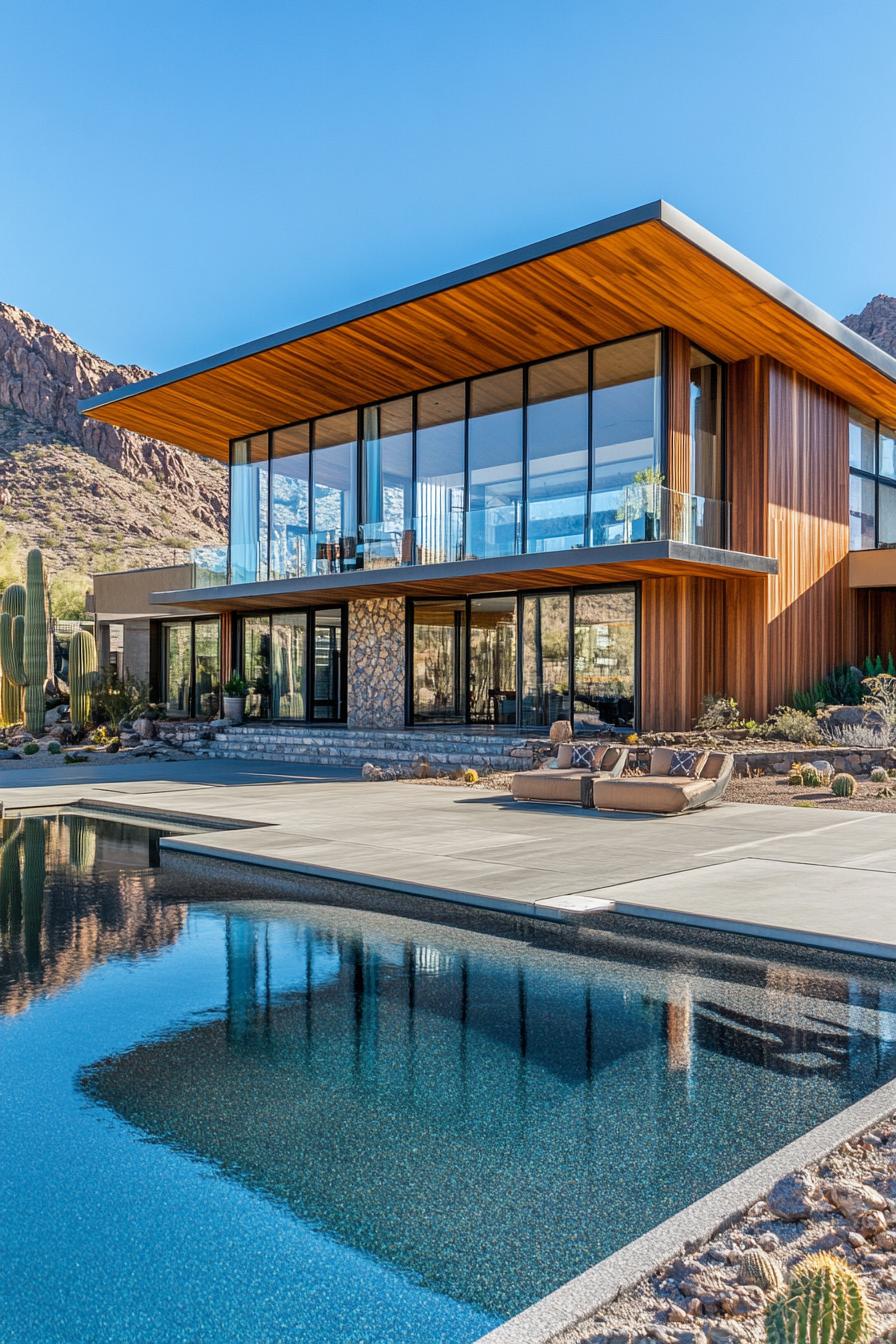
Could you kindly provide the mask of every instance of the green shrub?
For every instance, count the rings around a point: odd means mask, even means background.
[[[38,744],[35,742],[29,742],[23,746],[23,755],[30,756],[38,753],[40,749]]]
[[[832,792],[836,797],[847,798],[851,797],[855,794],[856,788],[856,780],[851,774],[843,772],[835,775],[831,785]]]
[[[834,704],[857,705],[862,701],[861,679],[851,665],[845,664],[834,669],[830,674],[806,690],[797,692],[792,695],[792,702],[794,707],[806,713],[813,713],[819,704],[825,705]]]
[[[61,752],[61,745],[56,741],[51,741],[48,745],[47,750],[48,754],[55,755],[59,755]]]
[[[737,726],[739,722],[739,709],[736,699],[719,695],[710,694],[703,697],[701,713],[694,724],[697,729],[705,731],[716,732]]]
[[[83,752],[69,752],[64,754],[64,764],[78,764],[86,762],[88,759],[87,754]]]
[[[812,745],[817,744],[820,740],[820,727],[817,719],[812,715],[789,706],[779,706],[761,727],[762,736],[772,739],[778,739]]]

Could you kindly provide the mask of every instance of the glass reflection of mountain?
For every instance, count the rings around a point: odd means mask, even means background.
[[[704,1012],[682,977],[667,977],[664,994],[644,992],[631,968],[568,957],[577,972],[558,973],[557,959],[540,964],[523,948],[497,955],[461,951],[306,930],[304,979],[287,993],[271,995],[264,925],[238,915],[227,917],[228,998],[226,1016],[173,1033],[98,1064],[82,1080],[88,1094],[152,1137],[216,1164],[229,1175],[274,1198],[325,1232],[399,1267],[434,1289],[501,1315],[510,1314],[850,1100],[868,1089],[896,1059],[883,1060],[878,1043],[837,985],[824,1024],[812,1024],[819,1003],[794,996],[770,1002],[765,988],[712,982],[716,993]],[[794,1049],[805,1062],[799,1079],[780,1060]]]
[[[56,993],[74,983],[97,964],[115,956],[138,956],[175,942],[184,923],[186,907],[157,902],[153,874],[147,870],[158,866],[159,832],[77,814],[0,821],[0,1012],[7,1015],[23,1011],[38,996]]]

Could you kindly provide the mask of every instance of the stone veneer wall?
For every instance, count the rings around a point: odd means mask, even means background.
[[[405,726],[405,602],[402,597],[351,601],[348,608],[347,709],[348,725],[354,727],[393,728]]]

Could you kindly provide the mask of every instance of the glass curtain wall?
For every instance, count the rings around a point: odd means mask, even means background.
[[[690,486],[692,494],[706,499],[719,500],[723,498],[722,426],[722,365],[697,347],[692,346],[690,354]]]
[[[406,397],[365,408],[362,413],[363,545],[364,568],[374,568],[413,562],[413,397]]]
[[[249,686],[246,705],[246,716],[257,719],[338,721],[345,716],[345,680],[343,658],[345,613],[343,607],[278,612],[240,618],[240,638],[242,674]]]
[[[572,718],[579,732],[610,726],[629,729],[634,726],[637,706],[638,606],[635,586],[415,601],[411,607],[410,655],[411,713],[414,722],[448,723],[465,721],[507,728],[544,728],[557,719]]]
[[[527,473],[527,551],[534,552],[580,547],[584,541],[588,488],[588,407],[589,357],[586,351],[533,365],[529,368],[526,419]]]
[[[345,692],[343,634],[343,613],[340,609],[332,610],[321,610],[314,612],[313,681],[313,717],[318,720],[336,720],[344,716]]]
[[[413,718],[418,722],[456,723],[465,721],[466,711],[466,600],[415,602],[413,608],[411,668]]]
[[[272,436],[271,459],[271,501],[270,579],[302,578],[308,570],[310,426],[306,423],[276,431]]]
[[[643,508],[644,486],[662,480],[662,338],[659,332],[596,348],[592,353],[592,465],[591,544],[596,546],[649,539],[650,508]]]
[[[315,572],[326,573],[354,567],[357,549],[357,413],[351,410],[314,421],[312,465],[313,536]]]
[[[271,624],[271,712],[273,717],[283,719],[304,719],[307,663],[307,614],[303,611],[274,614]]]
[[[523,486],[523,370],[514,370],[473,380],[470,384],[466,553],[471,559],[520,554]]]
[[[251,583],[266,580],[268,575],[268,433],[262,433],[233,443],[231,451],[229,536],[231,583]]]
[[[419,394],[417,399],[415,521],[417,563],[424,564],[452,562],[463,559],[465,480],[466,404],[466,384],[459,383]]]
[[[851,549],[870,549],[896,546],[896,429],[877,421],[855,408],[849,408],[849,520]]]
[[[271,689],[270,671],[271,667],[271,639],[270,618],[266,616],[242,617],[241,627],[242,675],[248,686],[244,712],[247,718],[265,719],[270,717]]]
[[[469,606],[469,717],[473,723],[486,723],[496,726],[514,726],[517,718],[516,676],[516,635],[517,619],[515,594],[470,599]]]

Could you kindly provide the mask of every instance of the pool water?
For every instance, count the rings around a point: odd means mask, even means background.
[[[246,868],[204,865],[159,851],[160,828],[74,814],[0,823],[0,1200],[0,1340],[19,1342],[301,1341],[305,1344],[466,1344],[676,1210],[896,1075],[896,1000],[890,966],[870,960],[814,957],[735,940],[699,947],[465,916],[470,927],[442,926],[411,901],[416,917],[280,899]]]

